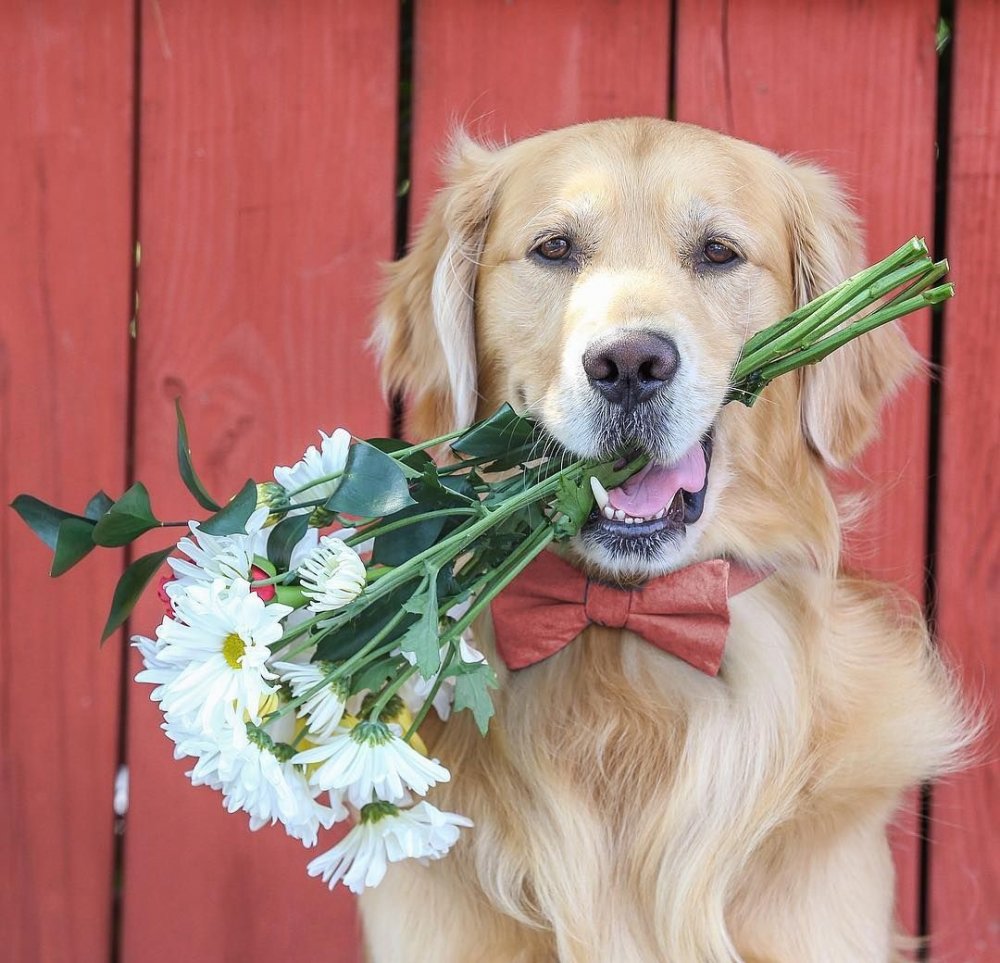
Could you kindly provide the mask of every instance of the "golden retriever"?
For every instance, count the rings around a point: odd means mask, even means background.
[[[578,456],[606,457],[626,442],[669,467],[712,445],[700,492],[668,492],[671,510],[635,524],[595,513],[568,550],[569,559],[605,581],[636,582],[702,559],[726,556],[775,572],[731,601],[731,626],[720,676],[710,677],[625,631],[592,626],[560,653],[528,669],[509,673],[495,657],[488,619],[476,635],[501,677],[496,716],[485,740],[463,712],[443,727],[433,749],[455,774],[435,800],[476,822],[450,857],[426,867],[398,864],[361,900],[367,949],[373,963],[693,963],[737,960],[776,963],[853,963],[894,959],[893,868],[885,830],[904,789],[952,767],[968,735],[953,683],[938,662],[917,606],[883,585],[842,573],[839,562],[842,523],[826,469],[849,465],[876,431],[879,408],[915,365],[915,355],[894,327],[866,336],[815,367],[778,379],[753,408],[724,404],[731,370],[747,337],[861,267],[859,228],[834,180],[817,168],[694,126],[653,119],[627,119],[576,125],[493,150],[459,137],[441,190],[408,256],[392,266],[376,334],[388,388],[406,391],[411,435],[431,437],[510,402]]]

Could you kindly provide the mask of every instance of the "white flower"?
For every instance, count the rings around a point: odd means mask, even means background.
[[[475,664],[487,661],[484,654],[469,643],[464,636],[459,639],[459,655],[462,662],[468,664]]]
[[[310,784],[324,790],[343,791],[350,802],[359,808],[371,802],[374,796],[393,803],[403,798],[407,788],[421,796],[439,782],[449,781],[450,773],[438,761],[426,758],[399,737],[401,726],[379,722],[361,722],[349,730],[339,729],[329,741],[298,753],[292,760],[298,764],[320,763],[310,777]]]
[[[192,586],[176,601],[176,619],[165,618],[157,630],[157,638],[164,643],[158,654],[160,663],[181,666],[181,672],[162,687],[161,706],[165,712],[196,717],[202,730],[214,731],[225,725],[233,728],[238,740],[246,716],[259,725],[261,702],[276,689],[270,682],[278,677],[265,665],[270,654],[269,645],[282,636],[281,620],[292,611],[291,607],[275,603],[268,605],[251,591],[248,582],[237,580],[229,587],[220,579],[210,587]]]
[[[293,698],[298,699],[312,690],[317,690],[300,704],[298,714],[307,719],[311,735],[323,739],[331,737],[339,725],[345,710],[345,703],[349,693],[346,684],[340,680],[328,683],[327,676],[333,668],[333,663],[320,661],[303,664],[287,662],[274,662],[271,667],[280,673],[281,680],[290,686]]]
[[[311,445],[303,455],[303,459],[291,467],[274,467],[274,479],[290,494],[291,504],[328,498],[338,487],[340,478],[322,481],[317,480],[343,471],[346,464],[351,437],[347,430],[338,427],[330,437],[320,430],[322,440],[320,450]]]
[[[164,583],[164,589],[174,606],[191,585],[210,585],[221,579],[228,586],[237,580],[250,581],[267,576],[253,564],[255,557],[266,557],[268,541],[274,527],[265,527],[268,517],[268,508],[264,506],[256,510],[247,521],[244,533],[217,536],[202,532],[197,521],[188,522],[192,538],[181,538],[177,547],[187,558],[167,558],[175,579]],[[293,571],[316,546],[318,533],[310,528],[291,551],[289,567]],[[256,590],[267,602],[275,595],[273,585]]]
[[[206,785],[223,793],[223,803],[230,813],[242,809],[250,815],[250,829],[255,831],[266,825],[281,822],[289,835],[300,840],[308,847],[315,845],[319,827],[329,828],[335,822],[347,817],[348,811],[338,796],[331,795],[329,807],[317,801],[321,791],[309,786],[303,771],[290,762],[291,746],[272,740],[271,735],[258,729],[247,738],[245,725],[242,738],[236,739],[234,730],[225,727],[211,734],[186,725],[183,717],[168,714],[162,728],[175,743],[174,758],[193,757],[198,761],[187,774],[194,786]],[[277,722],[293,721],[288,715]],[[283,728],[293,731],[294,723]]]
[[[154,684],[156,687],[150,692],[150,700],[158,703],[161,699],[165,685],[174,680],[181,670],[177,665],[162,661],[159,656],[166,643],[138,635],[132,637],[132,644],[139,651],[145,668],[135,675],[135,681]]]
[[[367,887],[376,886],[383,879],[389,862],[397,862],[407,858],[425,860],[442,858],[456,842],[460,834],[459,827],[472,827],[471,821],[460,815],[441,811],[424,801],[409,809],[402,810],[393,805],[380,801],[362,807],[359,823],[333,848],[310,862],[308,872],[310,876],[320,876],[331,889],[341,880],[354,893],[359,894]]]
[[[366,572],[364,564],[355,550],[336,537],[327,535],[320,538],[319,543],[296,568],[303,594],[310,598],[309,609],[316,612],[333,611],[345,606],[360,594],[366,583]]]
[[[301,840],[306,847],[315,846],[319,827],[328,828],[349,814],[339,797],[332,798],[333,806],[322,805],[316,799],[322,792],[309,786],[304,773],[290,762],[290,747],[274,744],[258,734],[243,747],[226,756],[220,772],[220,788],[224,795],[224,804],[230,813],[242,809],[250,815],[250,830],[255,831],[266,825],[281,822],[290,836]]]

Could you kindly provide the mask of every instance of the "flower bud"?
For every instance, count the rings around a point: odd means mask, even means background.
[[[270,509],[287,509],[289,502],[284,488],[276,482],[257,483],[257,508],[266,507]],[[269,514],[264,527],[270,527],[282,519],[281,513]]]

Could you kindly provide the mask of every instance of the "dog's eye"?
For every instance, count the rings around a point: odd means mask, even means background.
[[[538,244],[534,250],[543,258],[547,260],[558,261],[566,259],[572,251],[572,245],[569,239],[563,236],[556,236],[545,240]]]
[[[727,245],[722,242],[716,240],[712,240],[707,243],[704,248],[704,255],[706,260],[714,264],[725,264],[730,262],[737,257],[736,252]]]

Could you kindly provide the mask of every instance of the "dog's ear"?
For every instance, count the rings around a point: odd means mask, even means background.
[[[802,421],[809,444],[829,466],[841,468],[853,462],[876,432],[881,406],[919,365],[919,359],[894,322],[847,344],[816,365],[800,369]],[[858,220],[846,202],[836,179],[813,165],[788,161],[791,176],[787,193],[789,200],[788,212],[796,306],[801,306],[863,268],[863,247]]]
[[[445,170],[445,187],[437,194],[407,256],[387,267],[387,282],[373,338],[381,360],[383,388],[388,392],[404,392],[409,429],[421,437],[435,436],[475,420],[477,389],[474,305],[476,278],[490,212],[498,189],[498,152],[488,150],[461,132],[455,136]]]

